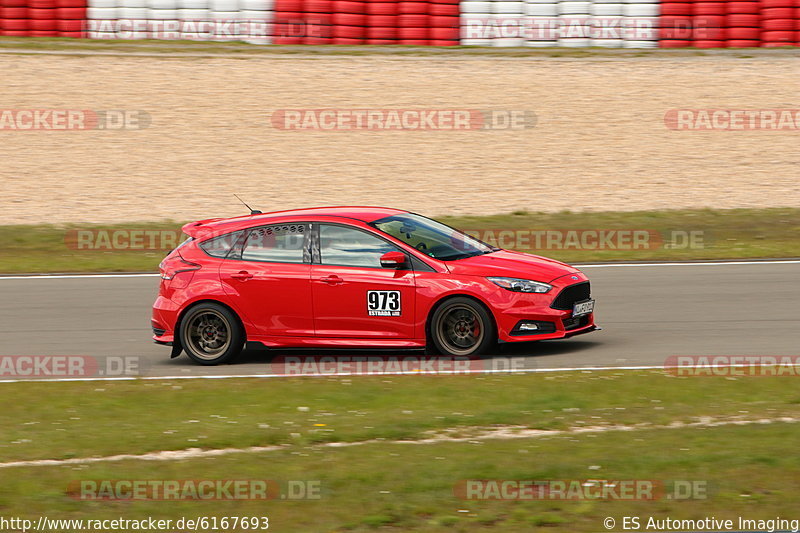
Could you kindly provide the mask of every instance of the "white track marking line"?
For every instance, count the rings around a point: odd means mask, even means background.
[[[1,383],[40,382],[44,383],[63,382],[127,381],[157,381],[207,379],[286,378],[333,378],[358,376],[363,377],[371,377],[409,375],[459,375],[512,374],[570,372],[615,371],[619,370],[632,371],[641,370],[662,371],[686,369],[686,367],[674,365],[664,366],[641,365],[641,366],[571,367],[507,369],[476,369],[431,371],[397,371],[366,373],[353,372],[322,374],[232,374],[210,375],[152,376],[103,377],[61,378],[29,378],[7,379],[0,380]],[[739,364],[715,364],[711,368],[715,369],[740,368],[747,365]],[[800,368],[800,363],[775,365],[783,368]]]
[[[578,264],[570,265],[578,268],[609,268],[632,267],[668,267],[679,266],[683,267],[700,266],[754,265],[800,264],[800,260],[787,260],[747,261],[701,262],[643,263],[618,263],[596,264]],[[87,279],[120,278],[159,277],[158,273],[122,273],[118,274],[110,273],[108,274],[57,274],[0,276],[0,281],[9,280],[57,279]]]
[[[405,444],[424,445],[451,442],[465,442],[479,440],[501,440],[545,437],[576,434],[599,433],[614,431],[635,431],[681,429],[702,427],[707,428],[727,426],[740,426],[758,424],[787,423],[798,423],[800,419],[789,417],[750,419],[729,419],[717,420],[712,417],[700,417],[698,422],[687,422],[675,421],[666,425],[649,425],[645,423],[629,425],[574,427],[564,430],[548,430],[534,429],[518,426],[510,426],[495,428],[458,428],[459,431],[474,429],[480,430],[476,434],[468,436],[452,437],[447,435],[448,429],[427,432],[431,437],[414,440],[396,440],[390,441],[375,439],[350,442],[331,442],[313,445],[317,448],[339,448],[357,446],[374,443]],[[93,457],[62,459],[23,460],[0,463],[0,469],[16,467],[43,466],[57,466],[111,462],[127,460],[161,461],[180,460],[237,454],[269,452],[291,448],[290,444],[241,448],[206,449],[194,448],[153,452],[142,454],[124,454],[102,457]]]
[[[629,267],[651,267],[694,266],[749,265],[764,265],[787,264],[800,264],[800,260],[773,260],[771,261],[737,261],[715,262],[683,262],[661,263],[619,263],[597,264],[579,264],[571,265],[577,268],[606,268]]]

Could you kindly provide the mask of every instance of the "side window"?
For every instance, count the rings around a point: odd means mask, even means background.
[[[199,244],[200,248],[212,257],[225,258],[233,247],[235,246],[243,231],[238,231],[210,239]]]
[[[399,250],[396,247],[379,238],[361,230],[335,225],[321,224],[319,232],[320,240],[319,244],[321,265],[331,265],[380,268],[380,257],[387,252]]]
[[[243,248],[241,260],[249,261],[278,262],[285,263],[303,263],[308,254],[304,248],[306,229],[306,224],[286,224],[257,228],[250,230]]]

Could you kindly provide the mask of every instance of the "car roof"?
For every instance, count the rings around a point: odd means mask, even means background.
[[[227,218],[213,218],[190,223],[183,226],[183,232],[193,237],[201,233],[212,232],[217,234],[248,227],[259,224],[279,223],[285,219],[301,217],[307,217],[311,220],[316,217],[336,217],[356,220],[368,223],[386,217],[399,214],[408,213],[408,211],[393,208],[366,206],[335,206],[329,207],[304,208]]]

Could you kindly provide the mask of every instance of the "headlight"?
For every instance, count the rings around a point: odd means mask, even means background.
[[[552,289],[551,285],[544,283],[530,280],[502,277],[488,277],[487,279],[504,289],[516,292],[535,293],[546,293]]]

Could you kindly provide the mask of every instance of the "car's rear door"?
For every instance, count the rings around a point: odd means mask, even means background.
[[[369,231],[344,224],[334,223],[314,223],[311,228],[314,239],[314,262],[311,269],[315,332],[318,337],[382,338],[408,339],[414,338],[415,306],[415,276],[410,267],[399,269],[381,267],[380,257],[388,251],[402,251],[393,244]]]
[[[243,242],[223,262],[220,268],[220,279],[227,294],[235,297],[239,307],[256,327],[256,334],[268,336],[310,336],[314,335],[310,275],[311,261],[310,240],[307,223],[284,223],[257,227],[247,230]]]

